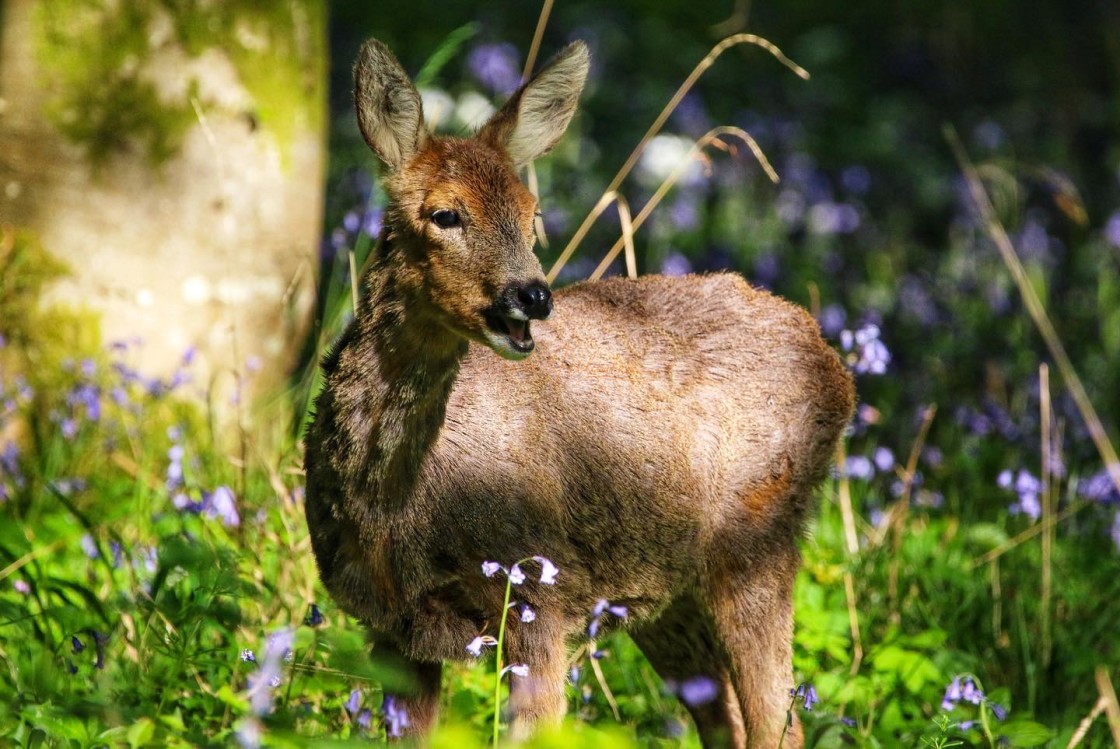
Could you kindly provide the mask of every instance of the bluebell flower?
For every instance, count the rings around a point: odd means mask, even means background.
[[[497,644],[496,638],[488,635],[481,635],[476,637],[466,646],[466,650],[475,657],[479,657],[483,647],[493,646]]]
[[[372,712],[368,709],[363,709],[357,714],[356,721],[357,725],[364,730],[369,730],[372,724]]]
[[[890,353],[880,338],[881,332],[878,326],[872,323],[863,326],[854,331],[845,329],[840,332],[841,347],[846,354],[845,360],[857,374],[883,375],[891,359]]]
[[[533,622],[537,617],[535,612],[529,605],[522,605],[519,617],[521,622],[526,623]]]
[[[499,563],[492,561],[485,561],[481,564],[483,573],[487,578],[492,577],[499,571],[503,569]]]
[[[885,473],[893,469],[895,464],[895,458],[893,453],[888,447],[879,446],[873,451],[872,458],[876,468],[880,473]]]
[[[941,705],[942,711],[948,711],[952,709],[961,698],[961,685],[959,677],[954,677],[946,689]]]
[[[830,304],[821,309],[818,320],[823,335],[830,338],[837,337],[844,328],[847,316],[846,312],[842,306],[837,304]]]
[[[998,703],[989,701],[987,704],[989,708],[992,712],[996,719],[1002,721],[1006,719],[1008,714],[1008,709]]]
[[[997,484],[1000,488],[1016,492],[1018,500],[1010,505],[1009,509],[1012,514],[1025,514],[1033,520],[1038,520],[1041,515],[1041,505],[1040,498],[1042,487],[1040,480],[1024,469],[1020,469],[1017,473],[1007,470],[1002,471],[997,478]]]
[[[806,711],[811,711],[815,705],[820,701],[814,687],[810,684],[806,686],[803,701],[803,706]]]
[[[853,165],[845,168],[841,171],[839,178],[840,186],[845,190],[850,193],[861,196],[865,194],[870,189],[871,181],[871,175],[868,169],[861,165]]]
[[[250,704],[253,713],[258,716],[263,716],[272,711],[272,690],[281,684],[282,662],[290,655],[293,638],[293,631],[287,628],[283,628],[270,635],[266,641],[264,655],[257,671],[248,678],[248,689]]]
[[[211,518],[220,518],[227,527],[237,527],[240,523],[240,519],[232,490],[225,486],[219,486],[212,492],[203,492],[202,509],[204,516]]]
[[[81,536],[79,543],[83,551],[89,559],[97,559],[100,555],[98,548],[96,543],[90,534],[86,533]]]
[[[71,638],[72,649],[72,653],[79,654],[85,650],[85,646],[82,642],[77,635],[72,635]]]
[[[405,730],[409,725],[409,719],[406,709],[399,705],[396,696],[387,694],[384,698],[381,710],[381,715],[389,737],[396,738],[403,736]]]
[[[850,478],[867,481],[873,478],[875,474],[875,468],[871,460],[865,456],[859,455],[849,455],[845,457],[843,469],[843,475]]]
[[[309,607],[309,610],[304,619],[304,624],[309,626],[316,627],[320,626],[325,620],[317,604],[311,603]]]
[[[1079,495],[1088,500],[1104,504],[1120,504],[1120,493],[1112,480],[1107,467],[1089,477],[1078,481],[1077,486],[1077,491]]]
[[[958,728],[962,731],[969,731],[976,725],[976,721],[972,720],[965,720],[957,724]]]
[[[361,697],[361,692],[357,688],[351,691],[348,701],[347,701],[344,706],[347,711],[353,716],[356,716],[360,709]]]
[[[549,585],[555,584],[556,578],[559,573],[559,568],[548,559],[542,556],[534,556],[531,558],[540,564],[541,570],[540,582]]]
[[[467,63],[470,70],[477,80],[496,94],[510,94],[520,85],[521,77],[518,62],[518,53],[516,47],[507,43],[479,45],[468,54]]]
[[[678,252],[670,252],[662,262],[660,270],[661,274],[672,277],[679,277],[689,274],[692,270],[692,265],[688,258]]]
[[[254,651],[248,648],[241,650],[239,656],[240,660],[244,662],[256,663],[257,661]]]
[[[508,673],[512,673],[517,676],[522,677],[527,677],[529,672],[529,667],[525,664],[510,664],[501,669],[500,676],[503,676]]]
[[[1103,234],[1106,240],[1113,248],[1120,248],[1120,210],[1112,214],[1106,223]]]
[[[853,718],[845,716],[838,718],[842,724],[848,727],[854,728],[857,724],[856,720]]]
[[[604,617],[606,613],[610,613],[617,618],[624,619],[628,616],[628,611],[625,606],[617,604],[612,604],[606,599],[600,599],[593,608],[592,613],[592,619],[588,627],[588,635],[593,638],[596,637],[599,631]]]
[[[261,723],[257,718],[250,716],[238,722],[235,732],[235,736],[241,749],[258,749],[261,744],[261,740],[263,732],[263,727]]]
[[[691,707],[697,707],[714,701],[719,696],[719,686],[712,678],[700,675],[685,680],[674,690],[678,697],[686,704]]]

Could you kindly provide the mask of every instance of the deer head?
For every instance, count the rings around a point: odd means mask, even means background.
[[[389,258],[399,292],[413,310],[459,336],[482,343],[508,359],[524,359],[534,348],[529,321],[547,318],[551,311],[551,294],[533,249],[537,201],[519,179],[516,170],[553,148],[572,118],[587,73],[590,56],[581,41],[566,47],[524,86],[471,138],[437,137],[426,130],[420,95],[392,53],[377,40],[364,44],[355,67],[356,105],[359,127],[368,145],[386,166],[385,186],[389,201],[386,219]]]

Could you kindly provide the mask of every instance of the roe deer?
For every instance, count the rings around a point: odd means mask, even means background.
[[[354,319],[323,364],[325,384],[306,438],[307,518],[322,581],[338,604],[372,630],[375,657],[390,659],[411,676],[412,692],[399,697],[414,736],[422,736],[437,717],[442,660],[468,657],[466,645],[480,633],[496,634],[505,587],[482,576],[481,563],[544,555],[561,569],[554,586],[527,581],[515,594],[538,613],[530,624],[511,617],[506,636],[506,662],[528,664],[530,676],[511,680],[512,733],[521,738],[538,722],[557,721],[564,715],[569,641],[582,634],[594,604],[602,598],[628,607],[630,634],[666,681],[706,675],[719,687],[715,700],[689,706],[704,746],[777,747],[787,718],[791,687],[792,590],[807,515],[854,404],[852,379],[807,312],[728,273],[672,279],[654,276],[577,284],[551,294],[533,250],[536,202],[516,171],[554,146],[570,122],[586,76],[590,55],[580,41],[565,48],[470,138],[436,137],[426,130],[418,92],[386,46],[370,39],[355,65],[356,109],[362,135],[386,168],[385,226]],[[801,747],[801,729],[794,718],[783,745]]]

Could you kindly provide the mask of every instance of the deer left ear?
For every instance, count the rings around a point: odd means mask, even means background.
[[[484,125],[479,134],[480,138],[507,151],[516,166],[521,167],[549,151],[560,139],[573,116],[588,73],[590,57],[586,44],[578,40],[560,51],[536,76],[515,92],[502,108]]]

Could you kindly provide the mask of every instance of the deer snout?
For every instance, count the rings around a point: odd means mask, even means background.
[[[503,291],[493,305],[482,313],[487,324],[486,341],[498,354],[510,359],[522,359],[532,351],[535,345],[531,334],[530,321],[547,319],[552,309],[551,292],[543,279],[528,282],[511,283]]]
[[[544,320],[550,316],[552,310],[551,291],[545,282],[537,280],[514,288],[511,296],[515,297],[525,315],[530,319]]]

